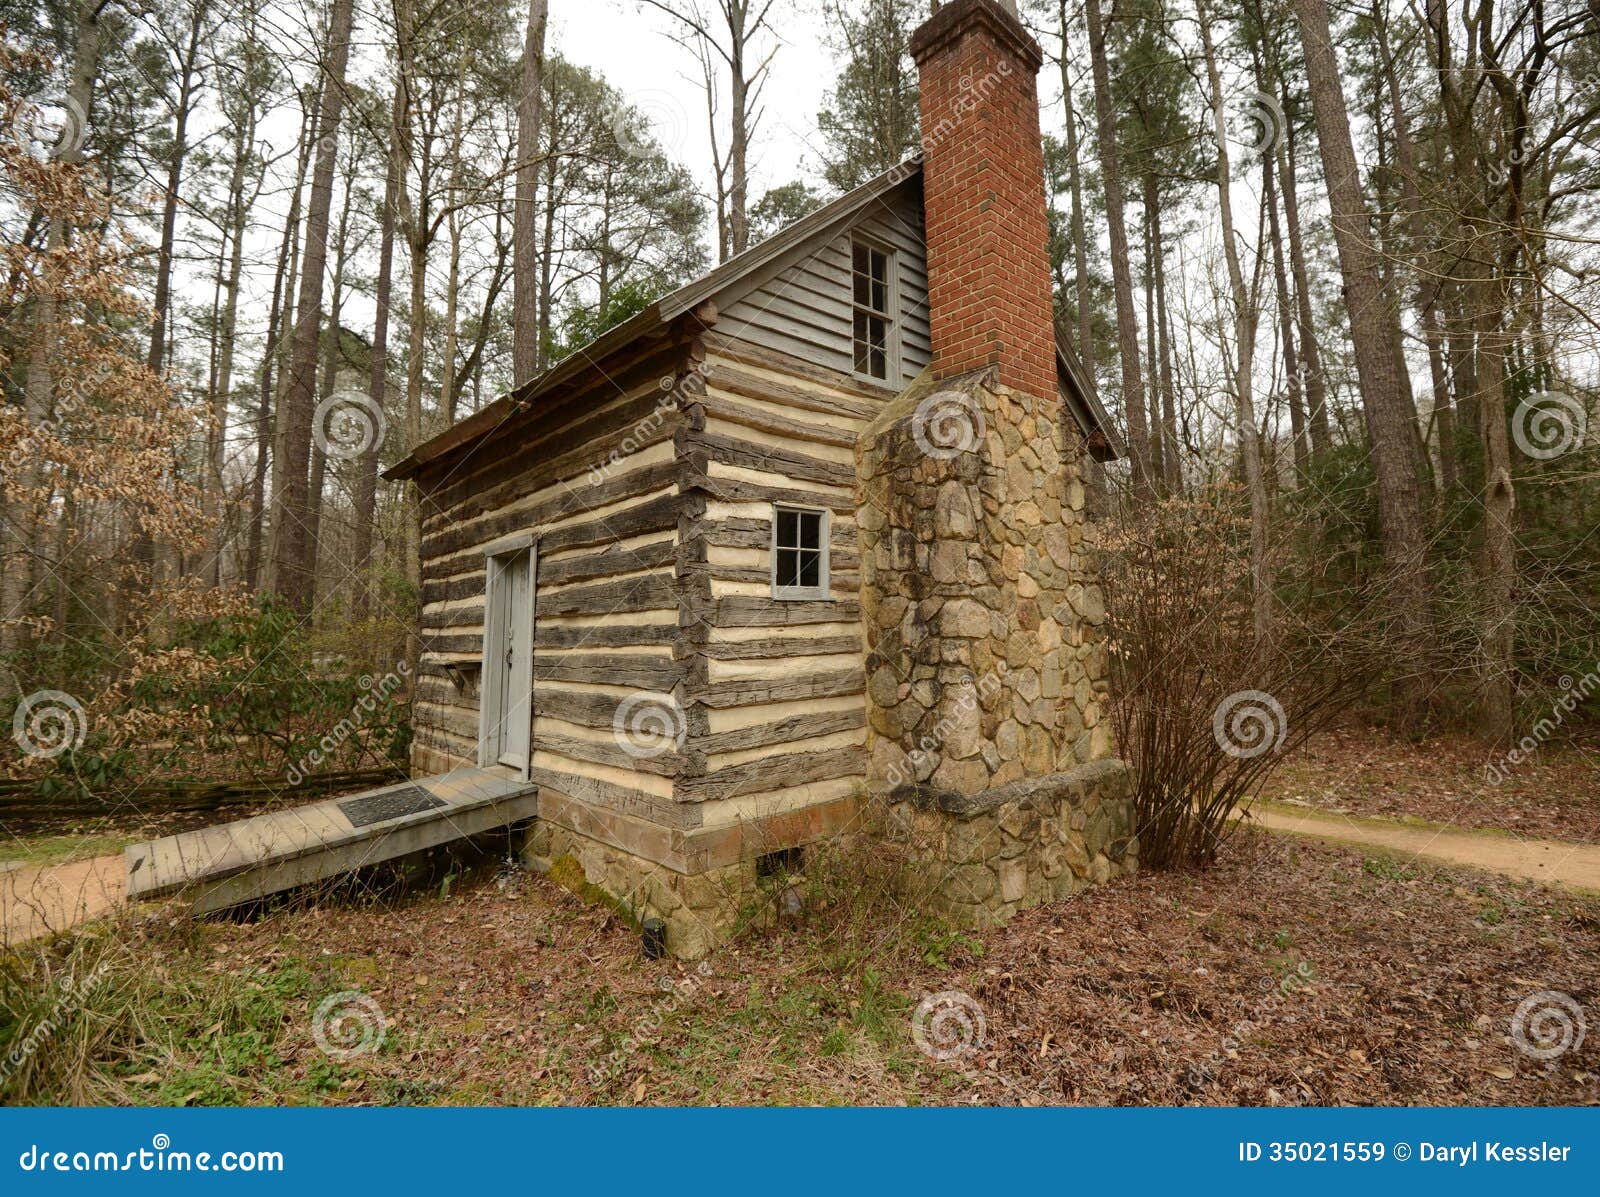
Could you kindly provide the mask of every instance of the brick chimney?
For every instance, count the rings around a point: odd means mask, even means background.
[[[951,0],[914,32],[909,48],[919,68],[926,236],[930,290],[930,319],[935,376],[946,378],[993,365],[1002,383],[1038,397],[1054,397],[1057,388],[1047,213],[1036,79],[1042,51],[1019,22],[1013,0]]]

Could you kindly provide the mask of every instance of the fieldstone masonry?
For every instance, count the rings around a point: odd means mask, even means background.
[[[858,511],[867,656],[869,822],[882,837],[911,849],[936,906],[970,925],[987,925],[1080,884],[1133,870],[1137,858],[1125,765],[1113,759],[1109,727],[1102,717],[1106,694],[1104,647],[1097,630],[1104,617],[1079,466],[1082,441],[1066,430],[1060,402],[1013,390],[985,370],[936,383],[929,375],[909,387],[863,433],[857,448]]]

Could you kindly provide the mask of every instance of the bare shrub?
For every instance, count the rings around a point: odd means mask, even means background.
[[[1235,825],[1234,816],[1289,753],[1337,720],[1373,682],[1376,604],[1357,594],[1317,627],[1278,604],[1271,643],[1257,641],[1252,622],[1248,510],[1238,495],[1226,488],[1199,499],[1144,504],[1106,531],[1102,563],[1113,696],[1111,715],[1121,754],[1133,765],[1141,862],[1159,868],[1209,864]]]

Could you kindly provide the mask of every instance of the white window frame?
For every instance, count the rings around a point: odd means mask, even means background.
[[[850,233],[847,272],[849,280],[851,365],[853,376],[881,384],[893,384],[900,376],[900,328],[898,270],[898,257],[894,249],[881,241],[860,233]],[[885,375],[881,377],[855,368],[854,315],[859,310],[886,319],[885,342]],[[879,312],[856,302],[854,288],[854,250],[858,244],[885,257],[886,310]]]
[[[784,601],[831,601],[831,513],[829,509],[782,503],[774,503],[772,510],[769,541],[771,594],[774,599]],[[791,512],[803,515],[816,515],[820,517],[819,540],[820,559],[819,564],[819,584],[815,587],[779,585],[777,567],[779,549],[778,542],[779,515],[783,512]]]

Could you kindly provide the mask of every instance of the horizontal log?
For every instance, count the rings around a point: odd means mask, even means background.
[[[677,624],[625,625],[590,625],[575,626],[545,621],[536,623],[534,642],[536,660],[540,651],[589,647],[671,646],[681,634]]]
[[[898,387],[879,385],[840,375],[836,372],[777,350],[773,350],[733,336],[713,331],[704,336],[707,351],[712,355],[792,376],[799,388],[807,381],[816,382],[830,389],[859,397],[870,406],[871,415],[898,392]],[[713,360],[713,378],[717,378],[724,368],[722,362]],[[764,379],[759,381],[764,385],[771,385]]]
[[[687,484],[713,498],[729,502],[753,502],[785,504],[828,509],[840,513],[855,514],[856,505],[853,495],[836,495],[798,488],[783,487],[703,474],[694,476]]]
[[[695,432],[681,438],[686,447],[703,451],[709,459],[742,468],[835,487],[850,488],[857,482],[854,467],[807,455],[802,447],[782,448],[760,444],[724,434],[712,432]]]
[[[467,562],[482,555],[482,548],[501,538],[529,530],[540,531],[554,523],[634,498],[640,498],[670,486],[677,479],[677,462],[661,462],[613,476],[594,486],[559,486],[552,495],[519,509],[507,510],[509,501],[472,520],[447,520],[423,537],[421,552],[430,577],[448,576],[475,567]],[[543,543],[546,536],[554,534],[541,532],[541,547],[551,553],[562,547]],[[514,502],[539,491],[542,487],[531,487],[515,496]],[[618,537],[604,537],[601,541],[572,543],[604,543]]]
[[[759,596],[724,596],[715,600],[710,622],[716,627],[782,626],[829,622],[852,622],[860,619],[860,604],[855,600],[823,601],[788,601]]]
[[[796,443],[796,447],[811,442],[853,449],[858,441],[855,429],[840,426],[837,422],[823,423],[799,420],[761,408],[708,394],[696,400],[708,415],[753,429],[781,436]],[[772,395],[759,395],[764,399],[771,399]],[[837,414],[830,413],[836,422]]]
[[[540,586],[580,581],[672,565],[675,559],[676,546],[672,540],[663,540],[635,548],[624,548],[617,544],[610,544],[600,551],[554,561],[539,561],[537,582]]]
[[[709,546],[731,548],[770,548],[772,541],[772,521],[768,519],[755,519],[744,517],[718,519],[703,519],[690,522],[686,535],[690,537],[702,537]],[[835,521],[830,525],[830,539],[835,551],[849,551],[853,560],[858,540],[856,526]]]
[[[721,660],[754,660],[843,653],[864,651],[861,635],[840,635],[824,637],[806,636],[770,637],[732,642],[712,640],[701,647],[707,658]]]
[[[866,718],[864,709],[839,712],[800,715],[755,726],[697,737],[693,745],[696,750],[708,755],[757,749],[859,729],[865,726]]]
[[[563,615],[598,615],[671,608],[677,605],[677,593],[671,573],[651,573],[623,579],[577,586],[554,593],[536,592],[535,617]]]
[[[547,788],[586,804],[612,810],[673,828],[688,828],[699,825],[699,813],[695,807],[664,798],[658,798],[639,790],[534,764],[530,771],[530,779],[543,788]]]
[[[687,692],[687,701],[716,709],[722,709],[814,698],[845,696],[864,692],[865,680],[863,668],[857,666],[793,678],[775,679],[731,679],[713,683]]]
[[[682,676],[682,665],[667,657],[647,657],[634,655],[542,654],[535,650],[533,663],[535,680],[558,681],[625,686],[633,689],[670,692]]]
[[[777,790],[839,778],[865,775],[867,756],[864,746],[850,745],[819,752],[800,752],[772,755],[726,767],[704,775],[679,779],[676,788],[677,796],[684,801],[703,802]]]
[[[536,737],[536,750],[579,761],[616,767],[659,776],[675,776],[682,769],[683,759],[677,750],[670,748],[657,755],[634,755],[625,750],[617,740],[592,741],[540,731]]]

